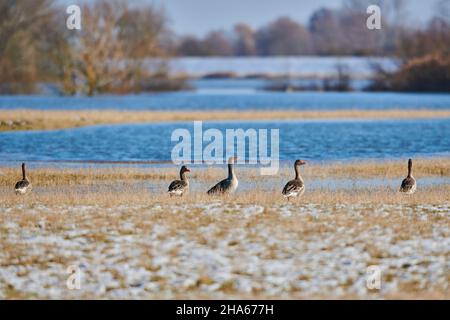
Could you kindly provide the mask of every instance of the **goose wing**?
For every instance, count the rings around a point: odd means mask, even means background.
[[[400,189],[401,192],[407,192],[412,191],[416,183],[414,178],[410,177],[406,177],[402,182]]]
[[[25,189],[29,187],[30,186],[30,182],[25,180],[21,180],[16,183],[15,188],[16,190],[21,189]]]
[[[187,184],[185,181],[179,180],[175,180],[169,185],[168,192],[170,193],[174,193],[183,191],[187,186]]]
[[[288,182],[283,189],[282,194],[285,196],[294,196],[299,194],[304,189],[304,185],[302,181],[294,179]]]
[[[18,194],[25,194],[31,191],[32,187],[31,183],[27,180],[22,180],[18,182],[17,182],[15,186],[15,193]]]
[[[220,194],[225,193],[230,183],[228,179],[224,179],[218,183],[209,190],[208,190],[207,194],[211,195],[216,194]]]

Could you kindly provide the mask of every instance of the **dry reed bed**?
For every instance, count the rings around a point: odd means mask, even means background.
[[[45,168],[29,169],[29,177],[35,185],[44,186],[55,186],[88,184],[96,184],[100,181],[113,181],[131,183],[138,180],[149,181],[170,181],[178,177],[179,169],[176,165],[171,168],[157,167],[139,167],[90,168],[72,169]],[[347,178],[351,179],[370,178],[388,179],[393,178],[402,179],[406,174],[406,158],[405,161],[369,161],[337,162],[325,164],[308,164],[302,168],[302,174],[305,179]],[[414,159],[414,175],[418,180],[422,177],[450,177],[450,158],[436,158],[432,159]],[[244,165],[237,168],[239,179],[254,181],[272,179],[289,179],[293,174],[292,166],[281,166],[278,176],[261,176],[258,168],[249,168]],[[189,176],[191,180],[196,180],[212,182],[226,175],[226,168],[222,166],[198,167],[194,166]],[[19,162],[16,168],[6,167],[0,168],[0,187],[12,186],[21,176]]]
[[[60,129],[102,124],[137,123],[173,121],[190,121],[199,120],[206,121],[237,120],[241,121],[266,120],[291,120],[314,119],[418,119],[441,118],[450,118],[450,110],[432,110],[422,109],[405,111],[400,109],[382,110],[353,110],[315,111],[311,110],[301,111],[290,110],[284,111],[264,111],[258,110],[234,111],[230,110],[216,111],[190,111],[184,112],[162,111],[130,111],[108,110],[80,110],[76,111],[62,110],[41,110],[20,109],[16,110],[0,110],[0,131],[23,130],[41,130]]]
[[[265,206],[285,204],[286,200],[281,196],[281,190],[271,191],[259,189],[228,196],[214,197],[206,195],[207,185],[205,185],[204,191],[192,192],[182,198],[169,197],[166,193],[165,188],[155,192],[134,188],[124,185],[117,188],[113,188],[106,186],[92,190],[85,188],[71,190],[54,188],[45,191],[37,190],[24,197],[17,196],[11,191],[1,189],[0,199],[1,209],[7,207],[14,207],[18,205],[99,205],[107,207],[130,204],[151,205],[184,204],[189,205],[206,204],[217,199],[228,204],[253,205],[261,205]],[[326,189],[307,190],[301,199],[291,201],[294,205],[311,204],[325,204],[329,205],[340,204],[357,204],[361,203],[411,205],[426,204],[450,204],[450,185],[422,187],[415,195],[400,194],[396,189],[386,188],[367,188],[339,190],[335,191]]]
[[[35,190],[25,197],[18,197],[13,193],[12,186],[20,177],[20,170],[13,168],[0,168],[0,202],[12,205],[19,203],[38,204],[94,204],[113,205],[131,203],[145,204],[152,203],[206,203],[212,200],[205,193],[208,188],[226,175],[224,166],[208,167],[194,167],[190,175],[192,189],[191,193],[181,199],[167,197],[166,189],[171,180],[178,178],[178,169],[175,165],[173,168],[90,168],[70,169],[44,168],[30,169],[29,175]],[[419,192],[412,196],[401,195],[391,187],[358,187],[358,179],[398,179],[400,183],[406,174],[404,161],[333,163],[322,165],[307,165],[302,168],[304,178],[307,184],[313,179],[351,179],[354,183],[354,187],[340,190],[333,190],[325,188],[308,190],[299,202],[304,203],[358,203],[362,202],[402,204],[439,203],[448,203],[450,199],[450,185],[445,185],[424,187],[420,187],[420,179],[427,177],[450,177],[450,159],[419,159],[414,162],[414,174],[419,183]],[[235,195],[221,198],[224,202],[247,204],[257,203],[265,205],[285,202],[280,194],[282,185],[293,176],[291,167],[281,167],[278,176],[261,176],[258,169],[242,166],[237,169],[240,182],[252,186],[255,190],[238,191]]]

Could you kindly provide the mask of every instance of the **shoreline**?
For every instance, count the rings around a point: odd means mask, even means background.
[[[359,120],[363,119],[372,120],[385,120],[430,119],[441,119],[450,118],[450,110],[413,109],[409,110],[394,109],[384,110],[357,110],[353,109],[337,110],[326,110],[322,111],[308,110],[299,111],[291,110],[276,111],[256,110],[236,111],[232,110],[214,111],[132,111],[110,110],[49,110],[15,109],[13,110],[0,110],[0,132],[38,130],[50,130],[74,128],[96,125],[146,123],[194,121],[236,121],[317,120]]]

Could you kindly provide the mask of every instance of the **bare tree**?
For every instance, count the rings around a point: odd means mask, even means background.
[[[181,39],[178,46],[177,50],[179,55],[184,56],[202,56],[207,55],[207,51],[202,40],[200,40],[194,36],[189,35],[182,38]]]
[[[163,55],[160,49],[160,40],[166,29],[165,18],[162,13],[150,7],[135,9],[129,9],[125,1],[115,1],[99,0],[91,4],[86,4],[83,8],[83,29],[72,39],[70,57],[64,62],[64,78],[63,82],[65,91],[69,93],[80,92],[89,95],[105,92],[127,92],[136,90],[139,83],[142,79],[149,76],[148,71],[144,69],[142,63],[145,57],[159,57]],[[158,68],[158,72],[164,68]]]
[[[257,42],[258,53],[262,55],[294,55],[309,54],[311,51],[311,45],[309,35],[306,29],[298,23],[287,17],[281,17],[267,26],[258,31],[256,36]]]
[[[40,69],[49,65],[50,59],[47,59],[46,64],[39,64],[46,59],[40,59],[41,55],[46,54],[51,55],[45,42],[52,38],[55,42],[61,40],[61,35],[55,27],[54,23],[56,14],[52,0],[38,0],[34,1],[20,0],[15,1],[0,1],[0,91],[13,93],[18,92],[26,93],[35,91],[35,85],[40,79],[43,70]]]
[[[164,54],[161,48],[161,44],[166,37],[169,37],[170,32],[167,26],[167,19],[163,10],[155,8],[151,6],[140,7],[140,8],[125,10],[125,11],[118,21],[119,39],[127,43],[126,50],[127,57],[138,58],[145,58],[151,56],[160,56]]]
[[[310,18],[309,23],[309,30],[311,34],[312,40],[313,45],[315,53],[320,55],[327,54],[338,54],[342,53],[340,48],[341,38],[341,34],[339,31],[339,23],[335,11],[328,9],[323,8],[314,12]]]
[[[256,54],[256,45],[255,36],[253,31],[249,25],[243,24],[239,24],[234,27],[235,40],[234,43],[234,51],[237,56],[251,56]]]
[[[229,56],[233,54],[233,47],[230,40],[226,35],[224,31],[213,31],[208,33],[203,41],[203,44],[208,55],[223,56]]]

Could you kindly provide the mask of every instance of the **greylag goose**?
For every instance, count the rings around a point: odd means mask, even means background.
[[[180,170],[180,180],[175,180],[169,185],[168,192],[170,196],[176,195],[178,196],[182,196],[189,191],[189,182],[186,176],[186,172],[190,172],[190,171],[186,166],[182,166]]]
[[[283,189],[282,193],[284,197],[286,197],[289,202],[289,198],[299,197],[304,193],[305,189],[304,181],[303,180],[301,176],[299,171],[301,166],[306,164],[306,161],[300,160],[296,160],[294,165],[295,173],[295,179],[292,180],[287,183]]]
[[[236,156],[232,157],[230,157],[228,161],[228,177],[218,183],[209,190],[207,191],[208,195],[228,194],[233,192],[237,189],[238,185],[238,180],[236,175],[234,172],[234,164],[237,160]]]
[[[407,177],[403,180],[399,191],[405,193],[409,194],[413,194],[416,190],[416,181],[412,175],[412,159],[409,159],[408,162],[408,173]]]
[[[26,175],[26,170],[25,163],[22,163],[22,180],[18,181],[15,185],[15,193],[23,195],[31,191],[32,187],[32,185]]]

